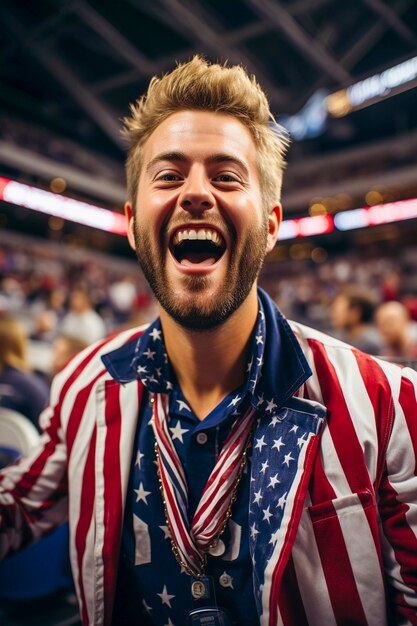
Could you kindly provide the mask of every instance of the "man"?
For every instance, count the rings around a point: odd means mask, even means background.
[[[88,291],[82,286],[77,286],[71,291],[69,299],[69,311],[63,318],[59,326],[59,333],[76,338],[81,341],[92,343],[104,337],[106,333],[105,323],[99,314],[94,309]]]
[[[264,92],[241,68],[212,65],[197,57],[160,79],[152,79],[147,95],[135,103],[125,128],[131,144],[127,166],[129,200],[126,205],[129,241],[160,304],[160,317],[151,327],[127,331],[78,355],[54,381],[50,408],[44,414],[44,448],[4,474],[2,482],[3,550],[15,548],[64,520],[69,509],[72,565],[84,624],[236,625],[417,623],[416,574],[416,373],[380,362],[324,335],[285,320],[265,293],[255,288],[263,258],[275,245],[281,217],[279,198],[286,140],[272,120]],[[141,603],[148,613],[147,621],[139,616]]]
[[[411,360],[417,360],[417,342],[415,337],[413,337],[413,328],[416,325],[411,322],[409,311],[401,302],[395,301],[392,301],[381,304],[377,309],[375,318],[377,327],[385,343],[384,354],[394,359]]]
[[[378,355],[381,353],[382,342],[375,327],[372,325],[375,308],[375,302],[371,293],[367,289],[354,286],[346,287],[337,294],[332,303],[330,309],[330,316],[333,328],[337,330],[340,334],[339,338],[345,341],[359,349],[369,354]]]

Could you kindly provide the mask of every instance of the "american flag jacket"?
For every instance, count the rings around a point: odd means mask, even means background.
[[[282,522],[268,550],[262,549],[262,535],[250,533],[254,586],[261,592],[258,604],[260,626],[285,626],[353,624],[380,626],[387,624],[417,624],[417,372],[373,358],[323,334],[296,323],[286,323],[270,301],[264,303],[276,317],[281,332],[290,337],[282,357],[282,370],[276,372],[293,396],[277,409],[275,424],[296,425],[302,446],[292,484],[286,496]],[[133,329],[94,345],[75,357],[52,384],[50,404],[42,415],[43,433],[40,446],[23,461],[0,472],[0,555],[6,554],[35,539],[69,518],[71,564],[84,625],[111,625],[125,501],[138,413],[144,387],[137,377],[116,380],[104,366],[101,357],[111,352],[122,361],[132,360],[135,346],[143,329]],[[253,448],[251,472],[255,480],[272,449],[263,445]],[[290,364],[299,361],[299,353],[291,346],[295,336],[313,374],[307,380]],[[260,420],[254,432],[254,441],[262,441],[270,425]]]

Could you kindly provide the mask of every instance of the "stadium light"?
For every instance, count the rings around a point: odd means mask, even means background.
[[[61,195],[5,178],[0,178],[0,199],[6,202],[74,222],[121,235],[126,234],[126,227],[124,215]]]

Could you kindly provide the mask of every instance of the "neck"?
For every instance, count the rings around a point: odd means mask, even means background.
[[[258,307],[255,285],[248,297],[231,317],[218,327],[207,331],[192,331],[183,327],[161,309],[160,314],[166,348],[170,363],[174,370],[178,382],[184,395],[197,417],[201,420],[205,418],[225,396],[244,383],[247,352],[251,334],[256,322]]]

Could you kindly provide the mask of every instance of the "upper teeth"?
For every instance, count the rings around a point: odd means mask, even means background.
[[[209,229],[182,229],[176,231],[173,240],[174,245],[178,244],[184,240],[209,240],[216,245],[221,245],[221,238],[217,232],[217,231]]]

